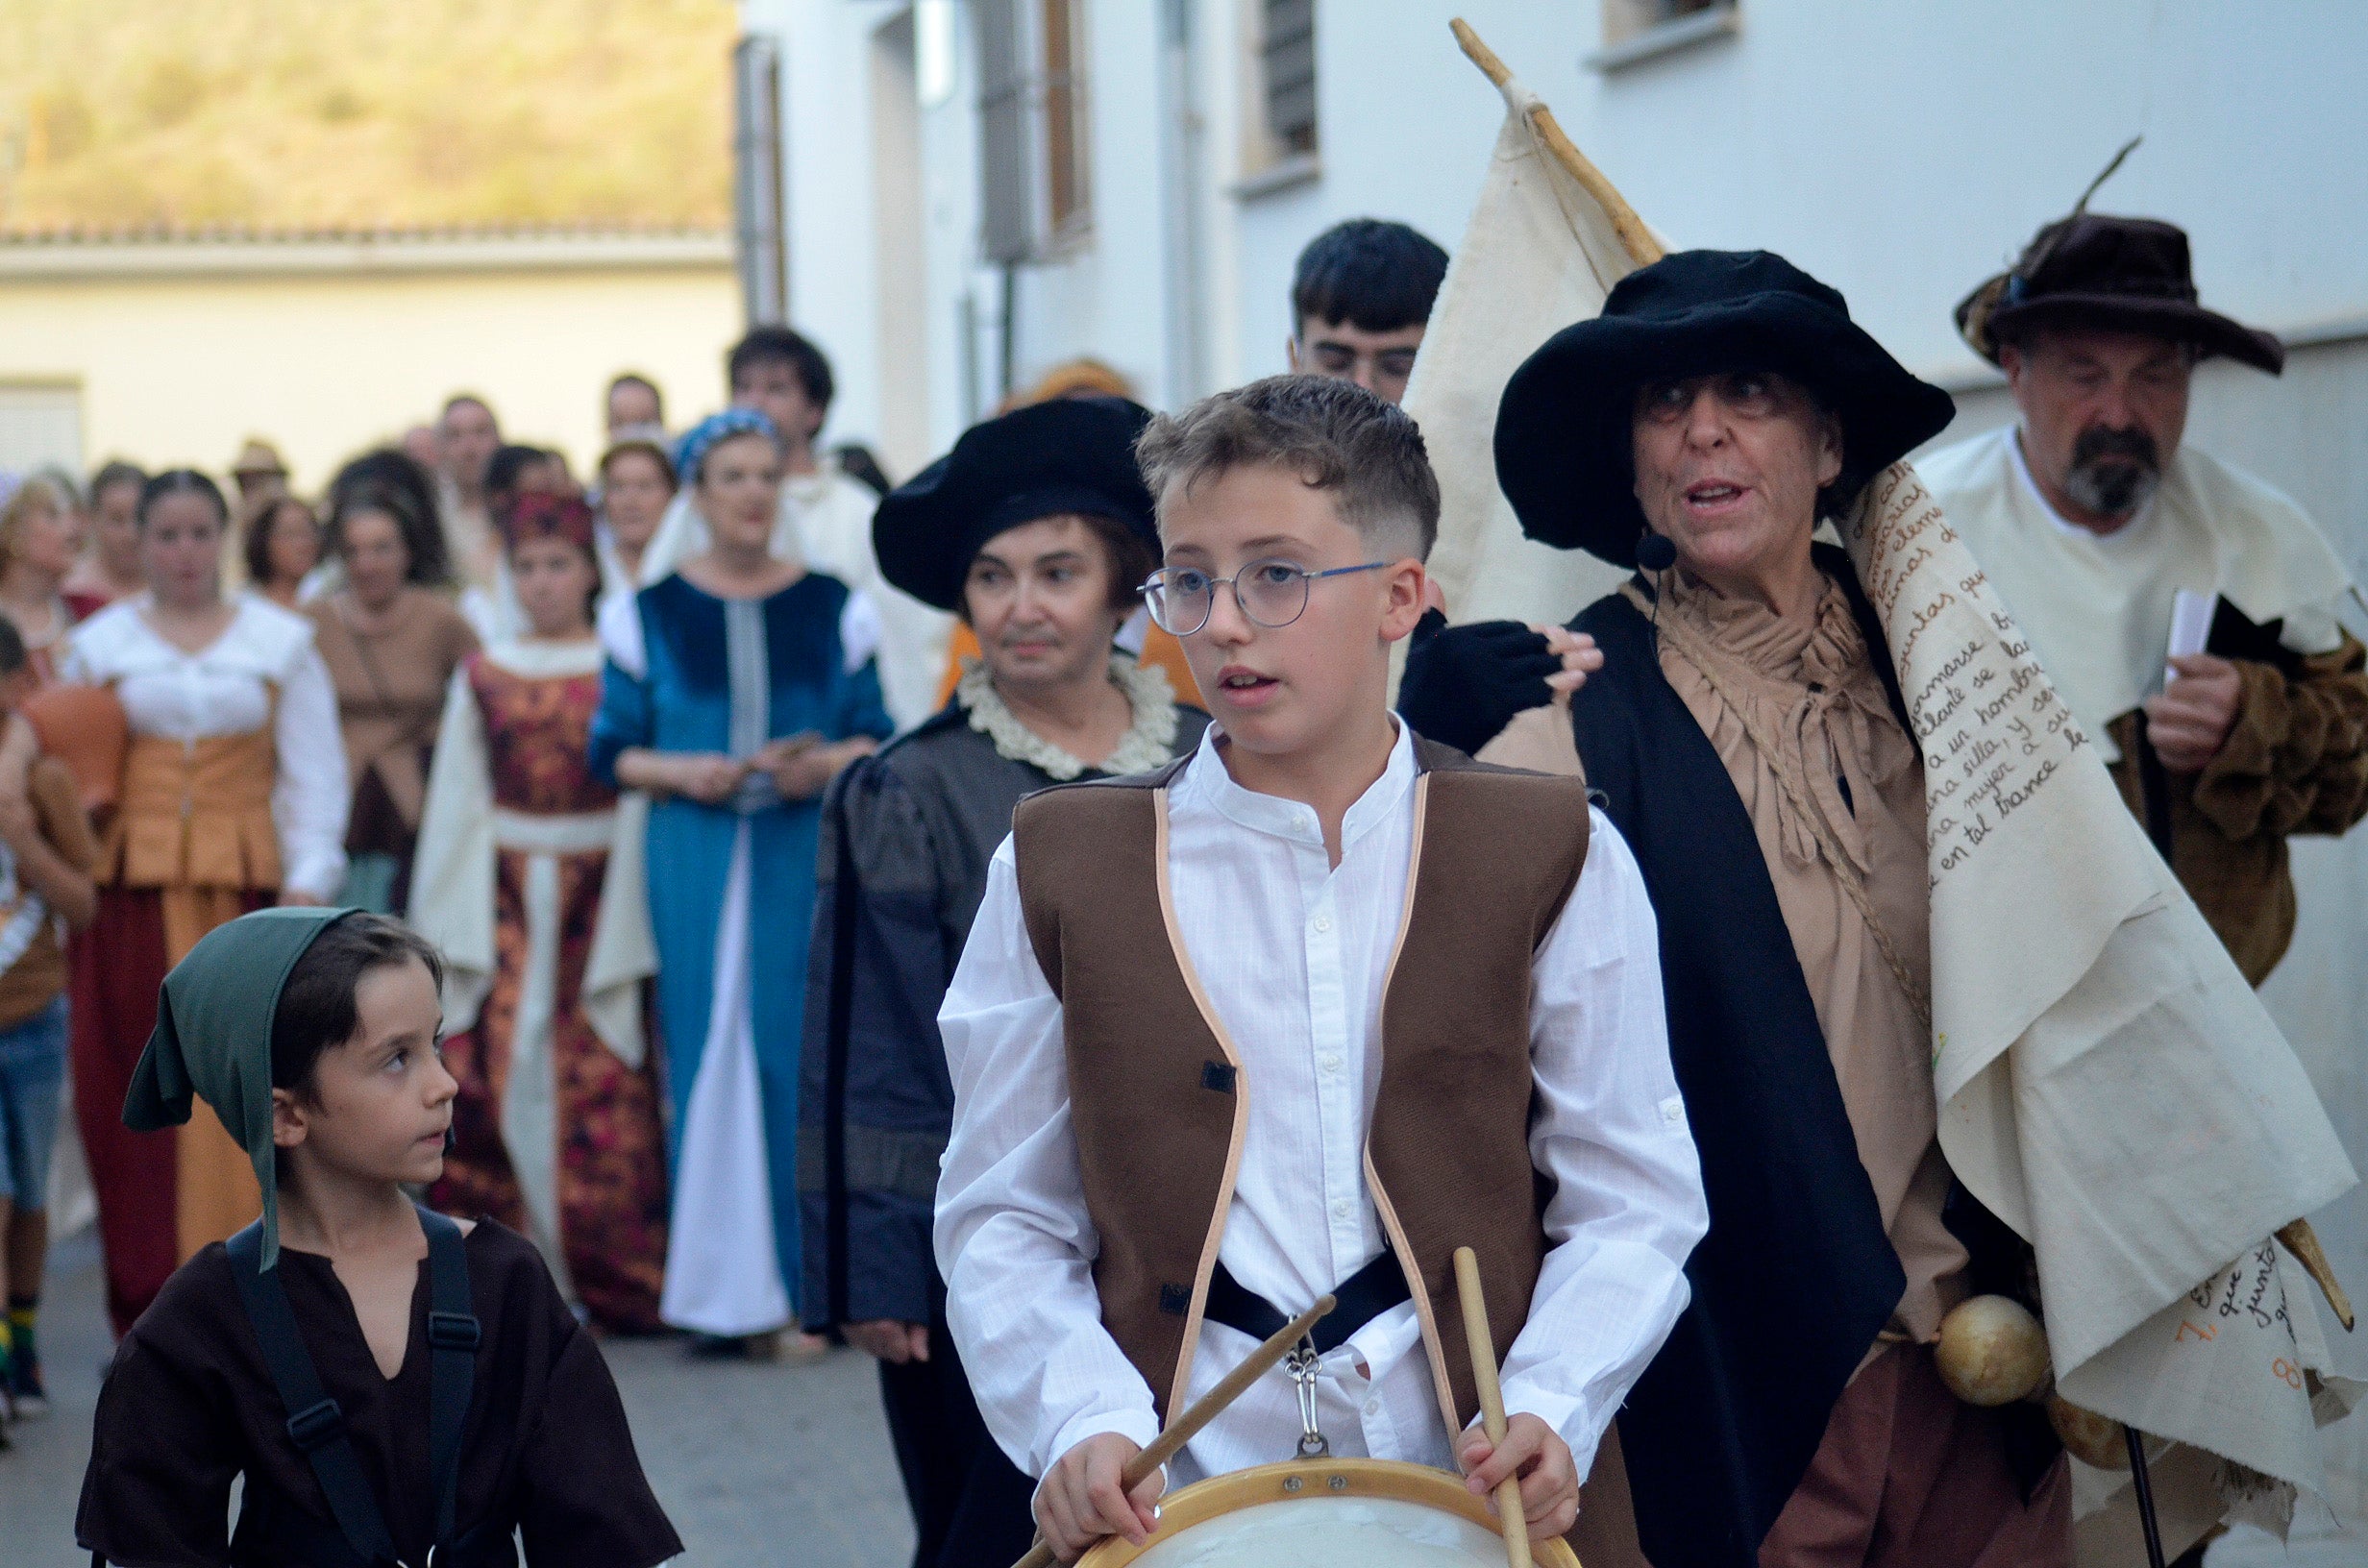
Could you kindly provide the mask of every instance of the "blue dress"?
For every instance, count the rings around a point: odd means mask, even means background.
[[[783,801],[761,772],[720,807],[670,796],[653,805],[647,840],[650,912],[660,962],[655,997],[668,1058],[673,1228],[660,1315],[677,1326],[724,1336],[766,1332],[793,1321],[800,1255],[796,1138],[804,971],[815,895],[819,803]],[[609,655],[589,750],[593,771],[608,782],[627,747],[749,756],[774,739],[813,731],[828,741],[891,732],[872,657],[876,623],[868,603],[832,577],[811,574],[764,600],[720,600],[674,575],[605,609],[601,629]]]

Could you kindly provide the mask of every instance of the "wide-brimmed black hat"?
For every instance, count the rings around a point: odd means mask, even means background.
[[[2090,326],[2146,333],[2190,344],[2206,355],[2225,355],[2274,375],[2282,373],[2285,351],[2278,338],[2200,306],[2185,232],[2164,221],[2078,211],[2042,228],[2010,270],[1988,279],[1959,304],[1954,316],[1967,344],[1995,364],[1999,345],[2041,326]]]
[[[874,543],[882,573],[894,586],[943,610],[958,609],[972,558],[997,534],[1040,518],[1070,513],[1112,520],[1158,548],[1153,503],[1134,457],[1133,443],[1150,418],[1148,410],[1127,400],[1100,396],[1054,399],[983,422],[965,432],[949,453],[883,499],[874,518]]]
[[[1529,537],[1560,549],[1582,549],[1618,566],[1631,566],[1646,523],[1634,495],[1632,429],[1636,391],[1643,382],[1745,369],[1781,372],[1807,386],[1842,424],[1845,475],[1862,482],[1944,429],[1956,411],[1949,394],[1913,377],[1850,318],[1843,296],[1770,252],[1678,252],[1626,276],[1613,288],[1599,316],[1564,329],[1531,355],[1512,377],[1500,403],[1493,442],[1498,481]]]

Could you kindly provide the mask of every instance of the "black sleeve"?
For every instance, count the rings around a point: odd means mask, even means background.
[[[1546,677],[1562,671],[1561,659],[1549,651],[1544,637],[1517,622],[1495,621],[1450,627],[1437,609],[1425,613],[1412,637],[1396,710],[1419,735],[1470,753],[1492,741],[1516,715],[1552,700]]]
[[[930,1239],[937,1165],[950,1123],[952,1094],[934,1014],[957,959],[940,915],[946,897],[940,854],[918,801],[884,760],[873,759],[845,771],[826,804],[817,906],[808,973],[800,1154],[804,1323],[814,1330],[876,1319],[925,1323],[936,1278]]]
[[[529,1568],[647,1568],[681,1554],[684,1548],[641,1470],[623,1404],[598,1346],[587,1332],[571,1326],[552,1367],[534,1425],[519,1441],[520,1527]]]
[[[77,1514],[78,1544],[105,1561],[145,1568],[226,1568],[229,1562],[228,1513],[232,1482],[239,1470],[242,1448],[228,1394],[204,1368],[186,1364],[159,1348],[136,1327],[121,1345],[103,1385],[94,1416],[91,1450]]]

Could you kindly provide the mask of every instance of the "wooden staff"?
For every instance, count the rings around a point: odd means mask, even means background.
[[[1270,1337],[1172,1423],[1122,1469],[1122,1490],[1128,1494],[1169,1461],[1196,1434],[1293,1350],[1337,1304],[1334,1296],[1326,1293],[1296,1318]],[[1056,1559],[1050,1545],[1040,1538],[1013,1568],[1050,1568]]]
[[[1504,1443],[1507,1428],[1496,1361],[1475,1254],[1469,1246],[1456,1249],[1453,1258],[1468,1342],[1485,1430],[1492,1446]],[[1496,1487],[1495,1498],[1511,1568],[1533,1568],[1529,1538],[1517,1476],[1509,1476]]]
[[[1527,110],[1532,129],[1549,153],[1602,208],[1633,261],[1640,267],[1657,261],[1665,254],[1663,246],[1609,180],[1576,148],[1543,103],[1536,103]],[[1449,22],[1461,49],[1501,91],[1513,79],[1510,70],[1461,17]]]
[[[2309,1222],[2306,1219],[2297,1219],[2276,1233],[2276,1237],[2297,1259],[2321,1290],[2345,1332],[2352,1333],[2356,1325],[2354,1309]]]

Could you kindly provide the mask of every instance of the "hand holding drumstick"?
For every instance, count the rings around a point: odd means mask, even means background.
[[[1160,1470],[1190,1439],[1278,1362],[1337,1305],[1329,1292],[1261,1345],[1167,1427],[1149,1447],[1134,1453],[1131,1441],[1114,1433],[1084,1440],[1058,1460],[1039,1487],[1036,1506],[1039,1527],[1048,1531],[1013,1568],[1050,1568],[1053,1561],[1072,1562],[1098,1539],[1115,1532],[1141,1546],[1155,1525],[1153,1503],[1159,1493]]]
[[[1532,1536],[1559,1537],[1574,1527],[1579,1509],[1579,1485],[1574,1458],[1564,1439],[1540,1418],[1526,1412],[1505,1417],[1497,1376],[1497,1365],[1474,1253],[1460,1247],[1454,1256],[1468,1344],[1482,1409],[1482,1424],[1463,1433],[1456,1452],[1474,1495],[1493,1496],[1505,1533],[1512,1568],[1531,1568],[1529,1543]]]

